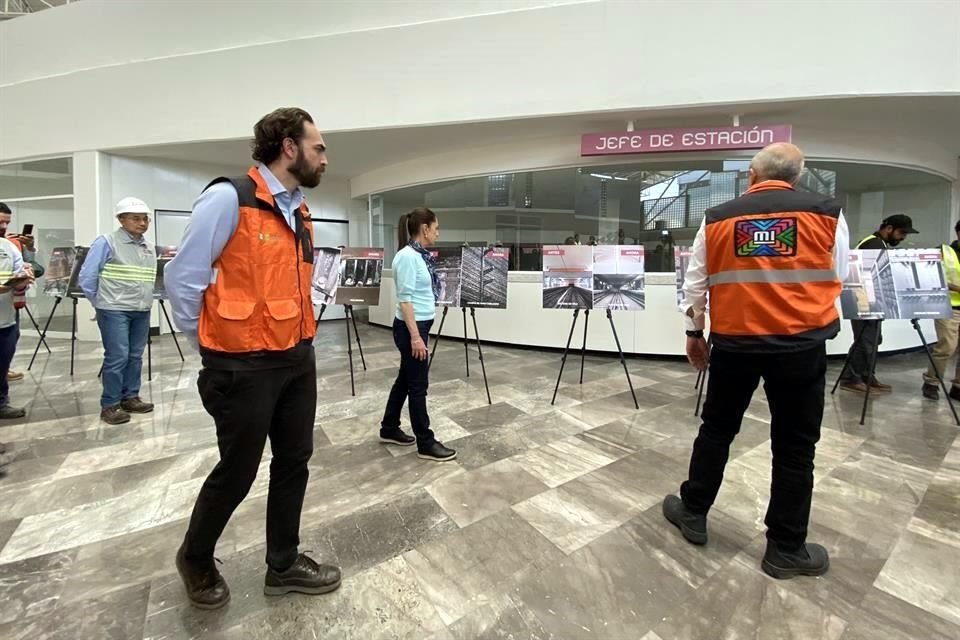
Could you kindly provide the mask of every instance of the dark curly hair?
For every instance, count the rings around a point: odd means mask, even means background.
[[[306,122],[313,124],[313,120],[309,113],[302,109],[294,107],[286,107],[276,109],[259,120],[254,127],[254,138],[251,142],[253,159],[268,165],[281,155],[284,139],[291,137],[298,145],[304,134],[304,127]]]

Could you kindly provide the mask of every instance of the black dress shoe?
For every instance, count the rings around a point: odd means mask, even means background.
[[[795,551],[782,551],[775,542],[768,540],[766,551],[761,566],[764,572],[776,579],[788,579],[798,576],[819,576],[825,574],[829,568],[829,557],[825,548],[820,545],[811,543],[805,544]]]
[[[680,529],[684,538],[691,543],[697,545],[705,545],[708,541],[706,521],[706,515],[694,513],[688,510],[681,499],[674,495],[668,495],[663,502],[662,510],[666,519]]]
[[[221,608],[230,601],[230,591],[224,579],[217,569],[213,560],[205,567],[195,565],[185,558],[185,546],[181,546],[176,555],[176,566],[183,581],[188,598],[193,606],[202,609],[209,610]]]
[[[960,401],[960,389],[957,385],[953,385],[950,390],[949,393],[950,398],[957,401]]]
[[[410,446],[416,443],[416,439],[413,437],[403,432],[400,428],[390,429],[385,429],[381,428],[380,433],[380,442],[388,444],[393,444],[401,446]]]
[[[418,450],[418,457],[426,460],[439,461],[449,461],[455,459],[457,455],[456,451],[445,446],[437,440],[432,445]]]
[[[924,383],[922,387],[922,393],[923,397],[932,400],[939,400],[939,389],[937,385],[930,384]]]
[[[313,595],[325,594],[337,590],[341,583],[341,573],[339,568],[331,565],[320,564],[305,554],[300,554],[292,566],[284,571],[280,572],[270,567],[266,573],[264,592],[266,596],[278,596],[287,594],[292,592]]]

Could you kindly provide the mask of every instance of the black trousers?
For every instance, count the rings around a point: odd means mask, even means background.
[[[771,413],[771,445],[773,456],[772,482],[766,518],[767,537],[786,549],[795,549],[805,542],[812,498],[815,446],[819,439],[824,407],[826,360],[825,345],[793,353],[765,354],[737,353],[714,348],[711,355],[707,394],[703,411],[703,422],[694,445],[688,480],[681,486],[681,495],[687,509],[706,514],[714,503],[721,484],[730,446],[740,429],[743,416],[762,377]]]
[[[201,369],[197,385],[204,407],[216,423],[220,460],[202,486],[193,511],[185,541],[187,558],[198,563],[211,562],[217,542],[235,509],[246,496],[256,476],[266,441],[269,436],[272,453],[267,510],[267,563],[278,571],[288,568],[298,557],[300,518],[308,477],[308,463],[313,451],[313,431],[316,412],[316,366],[313,348],[309,348],[309,356],[289,367],[259,370],[241,370]]]
[[[384,431],[398,428],[404,403],[409,398],[409,411],[411,426],[417,441],[418,449],[422,451],[432,446],[436,438],[430,427],[430,421],[427,409],[428,374],[429,360],[418,360],[413,357],[411,342],[412,338],[404,321],[395,318],[393,326],[393,333],[395,344],[400,352],[401,360],[399,372],[390,392],[381,425]],[[434,321],[417,321],[419,334],[425,345],[429,344],[429,330]]]
[[[871,380],[870,367],[874,351],[882,342],[882,320],[852,320],[851,323],[854,336],[854,342],[850,349],[847,369],[843,379],[846,382],[861,382],[868,384],[875,381],[875,375]]]

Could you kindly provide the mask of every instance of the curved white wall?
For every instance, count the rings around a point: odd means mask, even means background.
[[[245,137],[255,119],[283,102],[306,106],[326,131],[337,131],[712,104],[758,103],[794,99],[864,95],[940,95],[960,93],[960,3],[950,0],[869,3],[802,1],[673,2],[655,1],[512,2],[485,0],[449,2],[376,0],[314,3],[276,0],[268,3],[113,2],[88,0],[0,24],[0,161],[94,149]]]

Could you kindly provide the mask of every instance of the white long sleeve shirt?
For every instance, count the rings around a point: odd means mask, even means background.
[[[707,248],[704,219],[696,235],[683,286],[685,301],[680,310],[684,314],[686,329],[691,331],[704,330],[708,288]],[[841,209],[838,220],[833,251],[833,269],[838,279],[842,282],[847,278],[849,255],[849,230]]]

